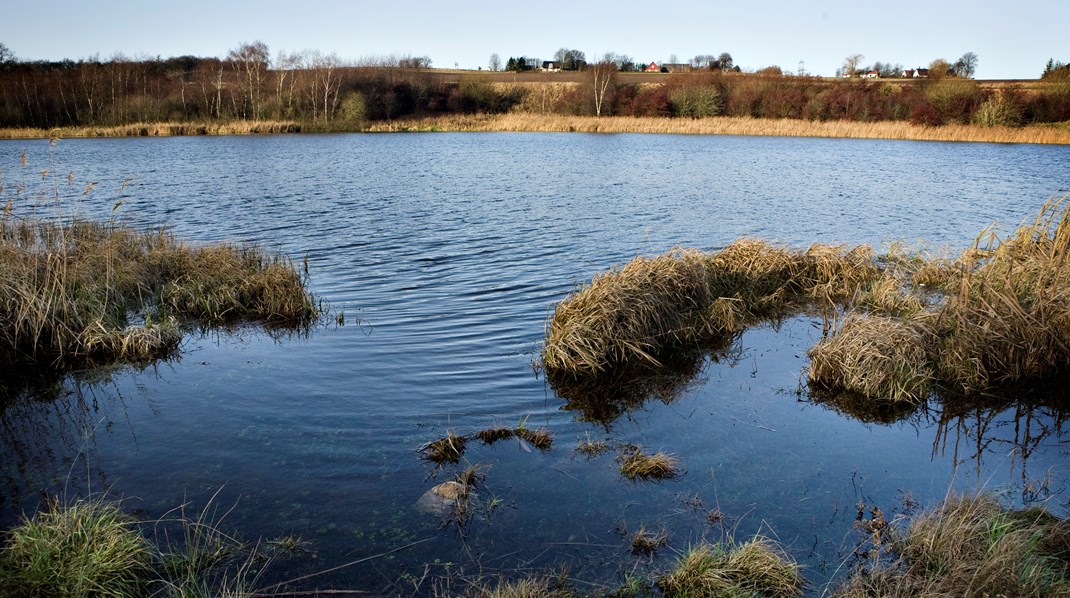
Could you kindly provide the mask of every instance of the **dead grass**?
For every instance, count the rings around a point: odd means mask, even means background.
[[[49,129],[0,129],[0,138],[9,139],[38,139],[96,137],[192,136],[207,135],[234,135],[299,133],[303,129],[299,123],[291,121],[242,121],[220,122],[207,121],[182,123],[176,122],[148,123],[136,123],[114,126],[98,126],[64,127]]]
[[[475,436],[477,438],[485,444],[492,444],[499,441],[512,438],[515,436],[515,430],[509,428],[499,427],[495,427],[482,430],[476,433]]]
[[[715,253],[708,254],[694,250],[677,250],[652,258],[638,257],[621,268],[597,276],[557,304],[548,323],[542,361],[550,376],[561,377],[562,373],[576,377],[597,375],[628,368],[639,362],[659,368],[666,353],[694,350],[725,343],[725,339],[758,319],[779,316],[804,303],[832,304],[852,295],[859,285],[879,275],[868,248],[860,247],[847,251],[838,246],[815,245],[803,251],[775,247],[756,239],[742,239]]]
[[[839,598],[907,596],[1066,596],[1070,591],[1070,524],[1039,509],[1013,511],[1002,508],[990,495],[950,496],[938,508],[914,518],[906,531],[892,541],[893,561],[858,572],[833,594]]]
[[[374,123],[369,130],[378,132],[423,131],[540,132],[635,133],[851,138],[1006,143],[1070,144],[1070,131],[1056,127],[1037,125],[1022,127],[984,127],[968,125],[949,125],[937,127],[916,126],[904,121],[859,122],[855,121],[817,121],[794,119],[764,119],[722,116],[699,119],[656,117],[591,117],[541,114],[537,108],[530,108],[533,112],[496,115],[460,115]]]
[[[514,432],[515,436],[526,441],[536,448],[544,451],[552,449],[553,436],[551,432],[543,428],[534,429],[534,430],[519,426]]]
[[[19,219],[9,214],[0,220],[0,338],[0,355],[7,364],[34,363],[66,368],[118,361],[142,362],[170,354],[182,339],[181,324],[190,323],[207,326],[259,321],[273,327],[306,327],[320,315],[320,308],[305,287],[305,279],[286,257],[270,254],[256,247],[221,244],[194,248],[177,240],[167,230],[137,231],[119,224],[57,219],[49,221]]]
[[[676,477],[680,472],[678,460],[674,456],[661,452],[650,454],[643,453],[639,447],[634,447],[618,458],[620,462],[620,472],[631,480],[666,479]]]
[[[680,558],[673,570],[658,580],[658,586],[666,597],[720,596],[757,596],[775,598],[795,597],[801,593],[803,582],[798,566],[772,541],[762,537],[756,537],[746,543],[734,545],[704,543],[692,548]]]
[[[810,358],[809,380],[812,386],[822,390],[844,388],[867,397],[875,397],[895,403],[900,402],[919,404],[927,398],[934,378],[930,363],[929,349],[936,340],[923,323],[876,315],[854,315],[846,320],[837,334],[827,337],[807,352]]]
[[[666,546],[668,542],[668,533],[663,530],[655,532],[647,530],[645,527],[642,527],[633,534],[631,541],[631,551],[633,555],[653,556],[659,548]]]

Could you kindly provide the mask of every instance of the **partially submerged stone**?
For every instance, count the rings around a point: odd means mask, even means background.
[[[476,493],[467,486],[458,482],[450,480],[433,487],[421,496],[416,503],[417,509],[422,512],[439,516],[448,516],[456,514],[459,510],[465,510],[470,507],[473,501],[477,499]]]

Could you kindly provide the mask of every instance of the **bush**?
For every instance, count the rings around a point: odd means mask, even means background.
[[[701,118],[720,114],[722,105],[721,99],[716,87],[709,85],[702,86],[677,88],[670,93],[669,98],[674,116]]]

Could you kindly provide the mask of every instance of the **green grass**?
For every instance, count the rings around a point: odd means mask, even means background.
[[[142,595],[152,578],[152,548],[136,528],[132,519],[122,513],[117,505],[93,498],[64,506],[54,501],[47,504],[44,509],[7,533],[0,557],[0,595],[40,597],[125,597]]]

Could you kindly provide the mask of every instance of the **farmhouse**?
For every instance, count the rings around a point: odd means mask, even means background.
[[[661,68],[655,62],[651,62],[644,70],[644,72],[652,73],[656,73],[661,72]]]

